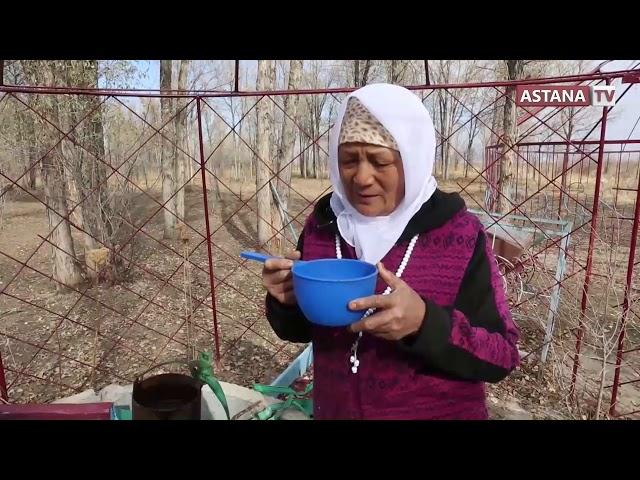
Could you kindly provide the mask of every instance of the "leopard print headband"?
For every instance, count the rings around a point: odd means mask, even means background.
[[[399,151],[399,148],[394,138],[388,131],[366,108],[356,97],[351,97],[348,102],[344,116],[339,137],[339,145],[344,143],[353,142],[364,143],[386,147]]]

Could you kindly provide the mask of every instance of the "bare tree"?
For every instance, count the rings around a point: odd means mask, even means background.
[[[175,169],[176,158],[175,151],[169,140],[163,137],[161,151],[162,175],[163,180],[162,185],[164,208],[164,239],[173,239],[177,237],[176,205],[175,190],[176,185],[175,178],[176,167]],[[161,103],[161,119],[162,125],[165,125],[163,134],[170,139],[174,137],[173,132],[174,123],[170,121],[172,114],[172,98],[162,97],[160,101]],[[165,92],[172,89],[172,60],[160,60],[160,85],[161,91]]]
[[[216,199],[220,200],[222,198],[221,195],[218,178],[222,171],[224,167],[219,164],[223,163],[215,161],[210,163],[209,169],[213,172],[212,179],[212,185],[213,189]],[[205,129],[207,137],[207,141],[210,145],[215,143],[213,134],[212,130],[216,130],[211,127],[211,121],[209,121],[208,116],[204,114],[204,119]]]
[[[42,176],[48,223],[51,239],[51,258],[53,274],[53,279],[57,282],[56,286],[59,290],[63,290],[64,286],[73,287],[79,285],[83,280],[80,266],[76,259],[75,250],[69,220],[69,210],[67,201],[68,187],[64,172],[62,147],[59,145],[42,159]],[[52,85],[57,73],[55,62],[35,61],[25,61],[22,66],[30,85]],[[60,114],[57,99],[50,96],[39,96],[32,99],[33,105],[48,118],[59,121]],[[43,120],[38,117],[36,121],[40,132],[36,138],[42,145],[55,144],[54,136]]]
[[[143,178],[147,189],[154,186],[158,179],[157,172],[160,166],[159,158],[160,154],[160,150],[158,147],[158,136],[153,136],[142,158],[138,159],[136,163],[136,175],[138,179]],[[155,99],[142,99],[143,111],[142,115],[143,120],[151,125],[158,125],[160,116],[158,105]],[[156,175],[150,184],[149,174],[156,171]]]
[[[183,108],[186,102],[184,100],[175,105],[178,112],[175,118],[176,145],[181,148],[175,148],[175,153],[176,159],[175,163],[176,167],[175,178],[176,183],[175,188],[178,189],[176,196],[176,208],[179,219],[184,222],[185,213],[184,186],[186,181],[185,170],[186,162],[191,161],[181,150],[186,151],[188,148],[186,140],[187,126],[187,111]],[[189,60],[181,60],[179,69],[178,80],[178,90],[185,91],[188,87],[187,82],[188,78]]]
[[[322,113],[328,96],[324,94],[305,98],[308,109],[308,125],[312,140],[319,138],[322,122]],[[316,141],[310,148],[311,157],[307,157],[305,178],[317,178],[318,164],[320,160],[320,147]]]
[[[362,87],[368,84],[371,71],[372,64],[372,60],[352,60],[351,66],[352,64],[353,83],[355,87]]]
[[[404,60],[391,60],[387,62],[387,77],[389,82],[393,84],[402,84],[405,82],[405,78],[408,72],[408,68],[410,65],[410,61]]]
[[[501,147],[499,165],[498,191],[502,193],[497,197],[497,211],[501,212],[505,209],[510,209],[510,202],[504,200],[505,198],[513,201],[514,180],[513,176],[514,160],[516,156],[515,148],[517,140],[518,131],[516,119],[516,106],[515,102],[516,88],[513,84],[506,87],[505,100],[503,114]],[[507,74],[507,80],[517,80],[522,78],[526,62],[523,60],[506,60]]]
[[[331,97],[327,94],[319,94],[305,97],[304,102],[301,106],[302,112],[302,125],[308,137],[308,141],[316,140],[321,134],[326,123],[326,118],[325,109],[327,102]],[[304,75],[306,85],[311,88],[329,88],[335,79],[333,69],[327,69],[323,62],[314,60],[307,62],[307,70]],[[306,153],[300,157],[300,164],[301,176],[304,178],[318,178],[319,174],[326,156],[322,152],[319,144],[316,142],[310,146]]]
[[[69,179],[69,185],[73,190],[74,201],[82,203],[76,209],[80,224],[87,233],[84,236],[85,250],[97,249],[98,243],[111,249],[114,230],[112,222],[113,214],[106,181],[107,173],[104,138],[103,115],[100,97],[89,95],[87,96],[73,96],[68,99],[59,101],[59,113],[60,125],[66,133],[74,128],[72,136],[76,139],[77,145],[67,141],[62,141],[65,169]],[[56,78],[65,84],[87,88],[98,88],[98,62],[94,60],[88,61],[62,61],[57,64]]]
[[[439,89],[434,92],[432,101],[435,114],[434,123],[441,140],[439,149],[440,171],[445,181],[449,176],[451,154],[453,150],[452,146],[457,128],[466,112],[463,105],[468,103],[469,92],[465,90],[457,90],[453,93],[443,89]],[[430,64],[432,77],[435,82],[440,84],[453,83],[463,83],[469,80],[475,73],[476,66],[475,62],[466,62],[446,60],[444,61],[434,61]]]
[[[472,154],[474,141],[478,134],[480,125],[480,121],[479,116],[475,115],[471,115],[469,122],[466,129],[467,133],[467,141],[465,153],[464,178],[468,177],[469,168],[474,162],[473,156]]]
[[[118,161],[119,171],[108,179],[107,173],[113,164],[113,157],[121,147],[112,138],[112,147],[108,154],[105,130],[105,119],[108,109],[99,95],[73,95],[43,97],[30,94],[24,98],[38,112],[50,119],[55,128],[34,113],[26,116],[20,136],[25,165],[34,163],[44,152],[48,155],[41,164],[45,197],[52,197],[51,210],[66,213],[58,216],[47,214],[55,222],[65,218],[54,236],[61,244],[53,248],[58,251],[52,256],[55,270],[60,271],[70,270],[68,266],[61,266],[66,260],[57,258],[75,252],[73,241],[64,224],[72,222],[81,230],[88,276],[117,282],[124,272],[123,263],[110,253],[116,246],[121,235],[125,217],[128,213],[128,180],[118,180],[118,175],[127,177],[126,166]],[[18,61],[24,77],[23,82],[33,85],[72,86],[86,88],[97,88],[102,74],[98,60],[66,61]],[[94,250],[101,250],[100,255],[107,260],[99,273],[88,266]],[[72,284],[79,277],[73,271],[67,284]],[[35,175],[27,183],[30,188],[35,185]],[[116,123],[126,119],[121,115],[115,115]],[[47,182],[54,182],[56,186],[44,185],[45,177]],[[66,135],[61,140],[58,129]]]
[[[29,169],[23,179],[23,184],[24,188],[33,190],[36,188],[37,168],[30,168],[36,159],[34,121],[34,115],[26,108],[16,108],[15,115],[16,120],[15,125],[16,129],[15,136],[18,146],[20,161],[17,163],[25,170]],[[15,85],[21,85],[26,83],[24,73],[21,67],[22,62],[17,61],[5,65],[4,79],[9,83]]]
[[[601,114],[600,109],[570,106],[559,109],[558,115],[552,117],[549,124],[559,131],[548,135],[543,138],[544,141],[551,140],[582,140],[582,138],[591,128],[598,119]],[[568,76],[589,73],[592,69],[591,61],[585,60],[578,60],[576,61],[555,61],[546,63],[546,69],[554,75],[563,76]],[[608,113],[608,121],[614,120],[620,111],[618,106]],[[605,174],[609,172],[611,156],[608,156],[603,169]],[[572,147],[567,143],[565,151],[565,160],[569,155]]]
[[[229,112],[231,126],[235,126],[242,113],[242,100],[235,97],[225,97],[223,100]],[[241,167],[240,163],[239,140],[240,131],[232,133],[233,149],[233,161],[232,176],[233,180],[238,181],[240,180]],[[237,129],[240,130],[243,122],[241,122]]]
[[[35,114],[19,102],[5,101],[0,110],[3,114],[3,124],[0,128],[0,135],[2,139],[2,146],[7,149],[8,157],[2,160],[6,162],[3,166],[6,172],[15,170],[17,176],[22,175],[22,185],[24,189],[36,189],[37,165],[31,167],[35,160],[34,118]],[[4,78],[5,82],[12,85],[22,85],[27,83],[19,61],[5,63]],[[5,192],[14,188],[10,182],[0,192]],[[6,181],[0,179],[0,183]]]
[[[495,98],[492,91],[482,90],[468,100],[471,112],[465,112],[464,122],[467,122],[468,116],[468,123],[466,123],[466,140],[465,155],[464,176],[466,179],[469,175],[469,167],[475,163],[473,157],[474,143],[481,130],[486,129],[486,125],[490,123],[492,118],[493,112],[489,105]],[[474,74],[474,79],[479,80],[485,80],[484,68],[479,64],[477,70]]]
[[[273,167],[271,157],[271,148],[273,105],[267,98],[263,98],[256,107],[257,113],[256,143],[257,147],[256,169],[257,211],[258,215],[257,228],[259,247],[268,248],[268,242],[272,235],[272,229],[268,221],[272,218],[272,194],[269,183]],[[275,81],[275,66],[273,60],[258,60],[258,66],[256,86],[258,91],[267,91],[273,89]]]
[[[283,226],[283,220],[282,215],[288,211],[293,158],[297,128],[296,124],[299,120],[299,113],[298,111],[299,95],[289,95],[285,97],[284,106],[284,119],[282,125],[282,130],[280,147],[278,151],[276,171],[280,171],[278,179],[276,192],[277,196],[276,201],[279,205],[281,212],[274,208],[273,224],[279,231]],[[290,60],[289,67],[288,90],[296,90],[300,85],[302,76],[303,64],[303,60]],[[280,252],[284,243],[281,241],[279,247]]]
[[[23,135],[21,139],[24,143],[24,160],[25,168],[31,167],[36,160],[37,154],[35,136],[35,125],[33,115],[23,115],[22,121],[23,131]],[[32,190],[36,188],[37,176],[38,169],[34,165],[29,171],[26,177],[26,187]]]

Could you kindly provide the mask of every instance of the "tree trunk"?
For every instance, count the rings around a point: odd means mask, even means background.
[[[496,145],[500,138],[497,138],[499,125],[502,123],[502,115],[504,111],[504,97],[500,98],[497,91],[494,105],[492,109],[492,114],[491,131],[489,137],[489,145]],[[491,198],[490,202],[486,207],[492,211],[497,211],[497,201],[500,196],[497,192],[497,184],[499,179],[500,163],[500,159],[497,157],[492,159],[488,167],[487,173],[492,182],[491,193]],[[535,169],[534,171],[534,180],[535,178]],[[498,157],[500,154],[498,150]]]
[[[449,105],[446,97],[447,93],[443,92],[444,98],[440,101],[441,109],[441,130],[443,141],[441,147],[442,165],[443,179],[448,181],[449,147],[449,134],[448,130],[449,120]]]
[[[313,166],[315,165],[316,159],[316,146],[314,143],[311,147],[311,153],[310,157],[307,158],[306,165],[306,169],[305,178],[313,178],[312,174],[313,170]],[[315,127],[314,129],[314,139],[315,137]]]
[[[444,162],[444,173],[443,177],[445,181],[449,179],[449,167],[450,151],[449,140],[445,140],[447,141],[443,144]]]
[[[37,143],[36,137],[35,135],[34,120],[31,116],[27,116],[25,120],[25,129],[27,145],[27,161],[29,166],[32,166],[27,175],[28,179],[28,188],[35,190],[36,188],[37,175],[38,165],[34,165],[34,163],[38,157],[38,152],[36,147]]]
[[[256,141],[258,158],[256,168],[257,212],[258,212],[257,225],[259,248],[268,249],[268,242],[272,235],[272,229],[269,222],[272,217],[272,193],[270,189],[270,180],[272,167],[271,152],[272,122],[273,118],[272,105],[267,98],[263,98],[256,107],[257,112]],[[273,90],[275,82],[275,65],[273,60],[258,60],[257,91],[264,91]]]
[[[31,162],[29,152],[32,147],[27,131],[27,115],[25,115],[21,112],[17,112],[15,116],[16,120],[16,135],[19,154],[20,158],[18,162],[24,170],[28,169]],[[35,169],[30,169],[23,177],[21,181],[23,188],[27,189],[31,188],[30,183],[30,173]]]
[[[239,157],[238,146],[238,136],[234,130],[231,134],[233,138],[233,164],[232,179],[235,181],[239,181],[240,175]],[[229,102],[229,108],[231,115],[231,124],[235,129],[236,119],[234,101],[234,99],[230,97]]]
[[[89,96],[87,109],[92,110],[97,107],[90,119],[89,130],[90,139],[89,143],[96,157],[90,159],[89,165],[85,164],[87,168],[88,186],[89,190],[93,190],[91,196],[95,196],[95,209],[91,212],[94,219],[94,229],[92,233],[108,247],[113,247],[113,237],[114,233],[111,221],[114,216],[108,195],[107,175],[106,156],[104,138],[104,132],[102,107],[98,107],[101,98],[94,96]],[[98,88],[98,66],[97,61],[91,61],[92,67],[90,76],[92,86]]]
[[[65,184],[67,187],[67,203],[69,210],[74,209],[69,219],[88,233],[82,233],[85,250],[96,248],[94,239],[90,234],[88,223],[85,218],[84,211],[85,202],[81,202],[82,199],[80,190],[81,180],[80,162],[76,162],[73,157],[75,153],[67,140],[63,140],[59,145],[62,159],[61,163],[65,180]],[[65,125],[64,121],[60,119],[60,125]]]
[[[501,155],[500,161],[498,191],[502,193],[498,195],[497,204],[497,211],[503,213],[509,210],[514,199],[513,194],[516,179],[514,177],[514,164],[516,155],[515,146],[517,139],[516,107],[515,103],[516,87],[510,84],[506,89],[502,128]],[[508,80],[516,80],[522,77],[524,62],[521,60],[507,60]]]
[[[278,154],[278,162],[277,169],[280,173],[277,183],[277,190],[280,207],[284,213],[288,212],[288,205],[289,201],[293,159],[294,154],[297,128],[296,124],[299,123],[298,105],[299,101],[299,95],[285,96],[284,106],[285,118],[282,125],[281,144],[280,150]],[[291,60],[289,63],[289,69],[288,90],[296,90],[300,85],[303,68],[303,60]],[[282,219],[279,211],[275,209],[272,224],[279,230],[283,229]],[[282,232],[282,241],[280,241],[280,247],[285,244],[284,239],[285,232]],[[279,253],[285,253],[280,248]]]
[[[473,142],[475,138],[475,135],[471,134],[472,136],[469,137],[465,153],[464,166],[464,179],[468,178],[469,168],[473,161],[472,154]],[[474,129],[474,126],[469,127]]]
[[[37,166],[33,166],[30,170],[27,176],[28,178],[28,189],[35,190],[37,186],[36,184],[37,180]]]
[[[319,147],[316,141],[312,147],[313,152],[312,163],[308,166],[310,167],[310,171],[308,175],[311,178],[317,178],[316,173],[319,154]],[[314,126],[313,131],[314,139],[317,139],[319,134],[319,118],[316,116],[314,119]]]
[[[162,138],[161,142],[162,184],[164,210],[164,239],[175,239],[177,236],[176,224],[177,226],[176,211],[176,200],[174,195],[175,189],[175,161],[176,157],[174,149],[168,139]],[[173,131],[173,122],[169,121],[172,115],[172,99],[163,97],[161,100],[161,124],[165,125],[162,131],[165,136],[169,139],[174,138]],[[171,90],[172,68],[172,60],[160,60],[160,87],[162,91]]]
[[[491,132],[490,136],[492,139],[496,137],[498,130],[499,125],[502,124],[502,120],[504,111],[504,105],[505,101],[504,97],[500,98],[497,98],[492,110],[492,119]],[[495,96],[499,97],[499,93]],[[490,140],[491,144],[494,140]],[[500,141],[497,138],[496,141]]]
[[[305,167],[305,160],[307,152],[304,149],[303,142],[303,138],[307,138],[301,133],[299,136],[299,145],[300,149],[299,164],[300,177],[304,179]]]
[[[371,66],[371,60],[365,60],[361,83],[360,85],[361,87],[367,85]]]
[[[366,60],[362,61],[363,63],[359,60],[353,60],[353,72],[354,76],[353,78],[355,87],[361,87],[365,86],[368,82],[371,66],[371,60]]]
[[[468,141],[466,150],[465,155],[464,174],[464,178],[468,178],[469,167],[473,164],[473,144],[476,137],[478,133],[479,121],[478,117],[474,116],[470,121],[469,126],[469,135],[467,139]]]
[[[353,60],[354,64],[354,87],[359,87],[360,85],[360,61],[358,60]]]
[[[75,258],[75,250],[68,217],[68,208],[66,196],[68,190],[62,162],[62,149],[60,144],[42,160],[42,178],[48,223],[50,229],[52,277],[57,282],[55,287],[59,290],[65,290],[64,285],[71,287],[79,285],[83,280],[80,267]],[[50,85],[55,77],[55,66],[53,62],[39,61],[25,61],[22,66],[29,83],[36,85]],[[59,118],[58,99],[54,97],[38,97],[32,100],[36,109],[55,122]],[[42,128],[40,135],[33,137],[36,141],[35,150],[40,151],[40,145],[52,145],[58,137],[47,128]],[[39,123],[44,127],[44,120],[33,119]],[[34,131],[38,130],[34,122]]]
[[[240,152],[238,150],[239,161],[239,174],[238,181],[242,180],[243,184],[246,180],[246,167],[245,163],[244,158],[240,156]],[[238,127],[238,135],[233,134],[234,138],[234,144],[235,148],[238,148],[239,142],[239,138],[243,138],[242,135],[243,127],[246,123],[245,121],[241,121]],[[244,99],[240,99],[241,103],[240,117],[242,118],[246,110]]]
[[[398,60],[391,60],[390,63],[390,76],[389,74],[390,83],[396,83],[397,80]]]
[[[469,147],[466,152],[466,156],[464,168],[464,174],[463,174],[465,179],[468,178],[469,168],[472,161],[471,156],[471,150]]]
[[[75,200],[82,203],[77,210],[82,228],[88,232],[84,237],[85,248],[89,250],[97,248],[97,242],[108,247],[112,247],[113,228],[111,222],[113,218],[108,192],[102,109],[100,105],[101,99],[95,96],[79,96],[60,103],[59,110],[60,127],[66,132],[75,127],[71,135],[80,145],[74,145],[68,141],[62,142],[64,158],[72,180],[69,184],[69,188],[74,190]],[[66,85],[77,85],[88,88],[98,88],[98,62],[94,60],[87,61],[62,61],[59,77],[64,79]]]
[[[148,171],[149,169],[155,162],[152,161],[153,155],[152,149],[148,149],[146,153],[144,162],[141,165],[142,170],[143,172],[145,184],[145,188],[148,189],[149,187]]]
[[[47,211],[48,225],[51,232],[51,255],[53,271],[53,278],[57,281],[56,288],[62,292],[66,287],[74,287],[80,284],[83,280],[80,267],[75,258],[75,251],[70,224],[68,220],[69,211],[67,202],[68,184],[64,174],[63,157],[62,143],[44,158],[42,163],[43,167],[42,171],[45,199],[48,206]],[[53,114],[53,118],[58,118],[58,125],[61,125],[59,107],[56,99],[51,99]]]
[[[319,154],[319,150],[317,145],[314,145],[314,155],[312,167],[312,178],[317,179],[317,169]]]
[[[176,196],[176,210],[180,221],[184,222],[185,212],[184,185],[186,181],[185,172],[185,162],[189,161],[181,150],[187,150],[186,138],[187,116],[186,110],[182,110],[175,118],[176,143],[181,149],[175,148],[176,167],[175,178],[176,183],[175,188],[178,189]],[[178,79],[178,90],[187,90],[189,60],[181,60],[180,65]],[[176,107],[179,111],[187,101],[181,99],[180,103]]]
[[[194,163],[192,159],[187,159],[188,165],[188,172],[189,184],[192,185],[194,180],[194,173],[193,169],[194,167]],[[193,153],[198,151],[197,147],[192,149]],[[196,156],[195,154],[194,157]]]
[[[214,193],[216,199],[220,200],[221,196],[218,179],[219,173],[219,168],[216,162],[210,162],[211,167],[210,165],[209,169],[212,173],[211,178],[211,183]],[[214,143],[212,136],[209,122],[205,122],[207,138],[208,143],[211,145]]]
[[[278,192],[283,203],[286,205],[289,198],[289,186],[291,183],[291,170],[293,155],[296,139],[297,123],[299,123],[298,104],[300,99],[300,95],[286,95],[284,102],[285,119],[282,123],[282,139],[280,151],[278,157],[278,170],[282,169],[278,183]],[[288,90],[296,90],[300,85],[302,77],[302,70],[303,64],[302,60],[291,60],[289,63],[289,81],[287,87]]]
[[[408,62],[404,60],[390,60],[389,69],[389,79],[390,83],[395,84],[401,84],[404,82],[404,78],[407,67]]]
[[[53,244],[51,248],[51,258],[53,269],[53,278],[58,282],[56,286],[58,290],[63,290],[65,286],[74,287],[81,283],[83,279],[78,265],[75,259],[75,251],[69,222],[65,219],[68,215],[68,209],[66,199],[66,182],[63,173],[63,167],[56,154],[52,152],[43,159],[43,179],[45,199],[48,206],[47,211],[48,225],[51,232],[51,240]]]

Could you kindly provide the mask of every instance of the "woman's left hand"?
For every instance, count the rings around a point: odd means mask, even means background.
[[[370,308],[378,309],[370,316],[351,325],[350,329],[354,332],[365,332],[389,340],[398,340],[415,333],[421,328],[426,312],[426,305],[422,298],[405,282],[394,274],[386,269],[383,264],[379,262],[378,266],[380,277],[393,289],[389,295],[376,295],[355,300],[348,305],[351,310],[366,310]]]

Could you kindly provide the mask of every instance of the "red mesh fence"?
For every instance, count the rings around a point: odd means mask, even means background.
[[[239,258],[240,251],[259,248],[274,253],[293,248],[315,201],[331,190],[327,173],[328,132],[338,104],[350,89],[276,92],[162,93],[0,86],[0,120],[17,130],[4,129],[0,143],[0,299],[0,396],[12,402],[48,401],[91,387],[132,380],[137,373],[164,360],[205,350],[214,352],[218,377],[245,385],[272,380],[302,348],[277,339],[265,319],[259,266]],[[524,362],[534,359],[558,383],[557,399],[612,405],[611,414],[636,414],[639,344],[635,281],[640,139],[607,139],[608,108],[518,110],[518,139],[512,149],[505,144],[500,128],[491,121],[496,108],[503,108],[508,81],[478,84],[411,87],[431,111],[438,135],[436,173],[442,189],[459,191],[493,236],[515,318],[523,331]],[[619,97],[637,85],[620,83],[627,71],[547,80],[549,84],[619,82]],[[320,112],[312,122],[288,114],[284,99],[295,96]],[[268,111],[274,133],[267,149],[257,143],[256,110]],[[444,100],[458,111],[457,124],[439,122],[436,108]],[[281,139],[286,128],[295,133],[295,147],[285,159]],[[506,240],[523,248],[516,256],[507,256],[497,243]],[[268,241],[258,244],[257,222],[262,221],[269,227]],[[579,137],[565,126],[580,115],[583,132]],[[172,116],[162,116],[161,99],[173,102]],[[472,128],[484,133],[465,144]],[[258,170],[267,171],[265,182],[255,181]],[[260,204],[266,197],[271,206],[267,211]],[[162,167],[173,161],[172,171]]]

